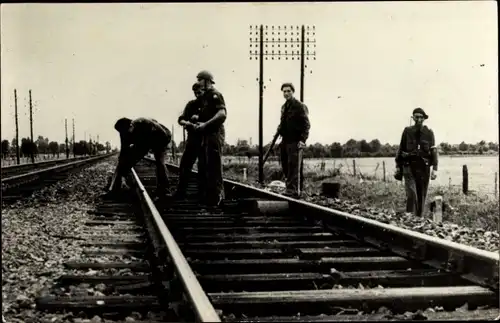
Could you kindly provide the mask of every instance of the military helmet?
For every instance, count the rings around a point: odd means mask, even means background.
[[[207,80],[215,84],[213,75],[208,71],[204,70],[197,74],[197,79],[200,80]]]

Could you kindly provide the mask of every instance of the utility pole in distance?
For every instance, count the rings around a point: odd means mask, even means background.
[[[16,161],[19,166],[20,162],[20,156],[19,137],[18,120],[18,116],[17,97],[17,91],[18,90],[14,89],[15,111],[15,117],[16,137]]]
[[[69,156],[69,144],[68,137],[67,122],[67,118],[65,118],[65,143],[66,157],[68,160]]]
[[[315,39],[305,38],[305,25],[301,29],[301,36],[299,39],[299,26],[286,25],[282,26],[266,25],[250,25],[250,60],[254,59],[259,61],[259,162],[259,181],[262,185],[264,180],[263,163],[263,99],[264,85],[263,81],[264,75],[264,66],[263,64],[264,56],[267,61],[269,57],[273,60],[289,59],[294,60],[300,58],[301,62],[300,74],[301,76],[301,102],[303,99],[304,85],[304,73],[306,66],[303,58],[311,56],[315,59],[315,51],[304,50],[305,44],[309,47],[309,43],[315,43]],[[313,37],[316,32],[312,31]],[[312,30],[316,29],[313,25]]]
[[[31,159],[32,163],[35,163],[34,156],[34,152],[35,144],[33,138],[33,121],[32,104],[32,100],[31,89],[30,88],[29,93],[30,119],[30,126],[31,144],[31,150],[30,148],[31,155]]]

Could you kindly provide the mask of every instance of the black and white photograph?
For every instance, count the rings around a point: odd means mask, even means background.
[[[81,3],[4,3],[0,6],[1,156],[2,323],[318,322],[373,321],[475,321],[500,320],[500,265],[498,22],[497,1],[396,1]]]

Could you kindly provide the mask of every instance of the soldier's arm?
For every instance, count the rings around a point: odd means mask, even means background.
[[[308,112],[307,107],[303,104],[301,104],[301,108],[299,114],[300,122],[300,126],[301,132],[300,137],[301,141],[305,143],[307,141],[309,134],[310,126],[310,122],[308,116]]]
[[[217,126],[222,124],[225,122],[227,115],[225,102],[223,96],[219,93],[214,93],[213,96],[212,100],[214,100],[215,106],[217,110],[217,113],[209,120],[204,124],[207,126],[213,126],[211,125]]]
[[[432,130],[428,130],[430,131],[430,140],[431,160],[431,164],[433,168],[434,172],[438,170],[438,153],[437,148],[435,142],[435,138],[434,134]]]
[[[404,152],[406,144],[407,138],[407,129],[406,127],[403,131],[400,142],[398,150],[395,159],[397,167],[401,167],[402,166],[403,158],[402,153]]]
[[[191,104],[192,104],[191,101],[187,103],[182,113],[179,117],[178,120],[178,124],[182,126],[186,123],[185,122],[189,121],[189,119],[188,117]]]

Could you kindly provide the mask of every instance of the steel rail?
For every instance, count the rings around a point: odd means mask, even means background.
[[[311,216],[316,216],[327,220],[334,226],[340,225],[346,229],[344,233],[386,250],[388,249],[401,256],[418,260],[435,268],[455,271],[465,279],[474,283],[498,291],[499,277],[499,268],[500,254],[487,251],[406,229],[374,220],[318,205],[305,201],[299,200],[226,179],[225,184],[230,186],[234,189],[242,189],[246,191],[250,191],[263,197],[272,198],[283,201],[288,201],[293,209],[298,212],[305,211]]]
[[[88,158],[81,160],[74,161],[60,165],[56,165],[51,167],[44,168],[39,170],[35,170],[31,172],[10,176],[6,178],[2,178],[1,181],[2,184],[8,184],[13,181],[22,180],[41,175],[47,174],[54,171],[59,171],[74,167],[75,166],[84,165],[88,163],[110,157],[116,153],[112,153],[110,154],[102,155]]]
[[[179,278],[184,288],[184,292],[188,299],[192,307],[199,322],[221,322],[221,321],[214,308],[200,284],[172,235],[163,220],[159,212],[152,201],[134,169],[131,169],[132,181],[135,186],[144,210],[151,216],[156,227],[160,234],[176,274]]]
[[[12,165],[6,166],[1,167],[1,172],[7,172],[20,170],[34,168],[43,167],[47,165],[53,164],[57,164],[74,161],[86,159],[91,158],[91,156],[80,156],[78,157],[74,157],[66,159],[66,158],[42,161],[34,163],[28,163],[16,165]]]
[[[66,159],[62,159],[45,161],[35,163],[31,163],[2,167],[0,173],[0,178],[7,178],[12,176],[26,173],[47,168],[52,166],[61,165],[76,161],[85,160],[91,158],[91,156],[81,156],[83,157],[78,157]]]
[[[474,283],[493,290],[498,291],[499,287],[499,268],[500,254],[483,250],[443,239],[434,237],[374,220],[318,205],[305,201],[299,200],[230,180],[224,179],[225,187],[234,194],[242,193],[242,195],[258,197],[290,202],[291,209],[298,213],[302,212],[309,216],[323,219],[336,228],[343,227],[343,233],[385,250],[389,250],[403,257],[414,259],[438,269],[450,270],[456,272],[463,278]],[[167,162],[167,167],[176,169],[180,167]],[[154,159],[146,157],[149,162],[154,161]]]

